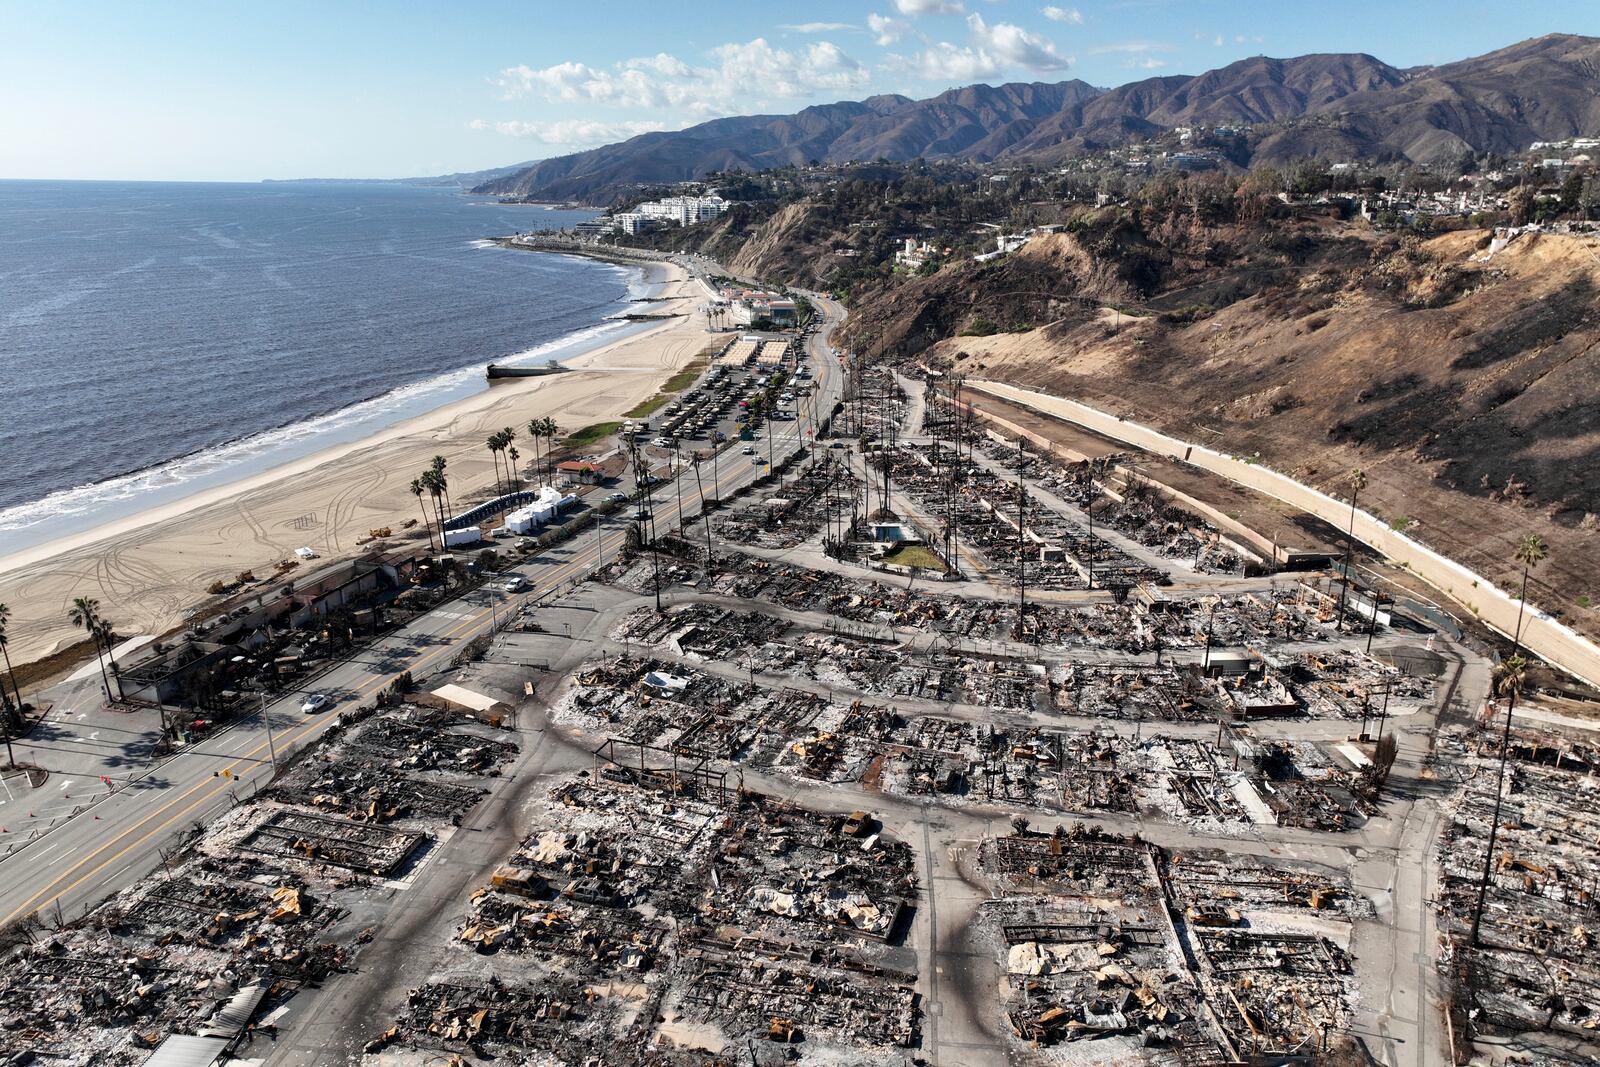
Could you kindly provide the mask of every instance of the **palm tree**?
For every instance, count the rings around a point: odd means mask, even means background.
[[[453,513],[453,509],[448,492],[448,483],[445,473],[447,461],[443,455],[436,455],[432,459],[430,469],[435,478],[439,494],[443,497],[444,507],[444,519],[440,522],[446,521]]]
[[[507,447],[509,464],[512,470],[513,485],[512,492],[519,494],[521,473],[518,464],[520,454],[517,448],[509,443]]]
[[[122,690],[120,676],[112,651],[115,634],[113,624],[104,619],[100,619],[96,626],[96,634],[105,650],[109,668],[110,676],[117,681],[117,700],[122,699]]]
[[[512,446],[517,433],[513,427],[507,426],[500,433],[502,451],[507,452],[507,481],[510,486],[509,492],[517,493],[515,464],[517,457],[516,451]]]
[[[1345,607],[1350,581],[1351,558],[1353,553],[1353,529],[1359,492],[1367,486],[1367,476],[1361,468],[1353,468],[1349,475],[1349,480],[1352,492],[1346,550],[1343,569],[1343,579],[1338,607],[1338,615],[1336,631],[1341,632],[1345,615]]]
[[[486,447],[491,453],[492,460],[494,464],[494,474],[496,481],[496,496],[502,496],[499,454],[503,446],[500,434],[498,432],[489,436],[486,441]]]
[[[1530,571],[1547,557],[1548,551],[1542,537],[1535,533],[1527,533],[1520,538],[1512,557],[1523,565],[1517,621],[1513,636],[1514,645],[1513,656],[1520,655],[1520,636],[1528,582]]]
[[[539,449],[540,441],[543,435],[543,425],[541,419],[533,419],[528,422],[528,431],[534,445],[534,472],[537,479],[539,470]]]
[[[423,478],[419,477],[414,479],[410,482],[409,491],[416,497],[424,518],[424,524],[430,543],[430,550],[435,550],[436,546],[434,540],[432,526],[429,520],[427,511],[422,499],[428,488],[424,483]]]
[[[1502,736],[1500,758],[1483,872],[1473,913],[1470,932],[1470,943],[1478,945],[1481,920],[1489,881],[1492,871],[1495,844],[1500,817],[1506,764],[1509,751],[1509,733],[1516,700],[1525,681],[1527,664],[1521,656],[1513,655],[1496,667],[1492,691],[1506,700],[1506,713]]]
[[[99,600],[88,597],[78,597],[73,600],[69,613],[69,622],[75,627],[82,628],[90,636],[102,676],[103,682],[108,698],[110,693],[109,679],[106,673],[104,660],[100,656],[100,629]]]
[[[15,697],[16,706],[20,714],[23,704],[23,698],[16,681],[14,669],[9,658],[9,649],[8,622],[12,613],[7,605],[0,603],[0,655],[2,655]],[[0,683],[0,694],[4,693],[4,686]]]
[[[550,416],[540,420],[541,430],[546,440],[545,456],[547,475],[547,484],[552,484],[554,480],[553,455],[555,441],[560,431],[556,421]]]
[[[422,474],[421,481],[433,498],[436,520],[439,526],[441,545],[445,539],[445,524],[447,516],[446,502],[447,478],[436,469],[430,469]]]
[[[707,556],[706,565],[708,574],[713,564],[711,517],[706,509],[701,472],[702,454],[697,450],[692,456],[691,464],[695,476],[700,506],[700,518],[705,526],[707,549]],[[681,520],[681,504],[680,506],[680,522]]]

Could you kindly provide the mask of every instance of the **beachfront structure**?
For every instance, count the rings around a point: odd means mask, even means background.
[[[612,223],[614,231],[630,235],[634,235],[659,225],[661,221],[637,212],[625,212],[612,216]]]
[[[797,314],[796,302],[775,293],[762,290],[731,288],[724,291],[723,296],[728,305],[734,326],[748,326],[761,321],[767,321],[777,324],[789,324],[795,321]]]
[[[642,203],[629,210],[586,224],[591,228],[609,229],[614,232],[633,235],[666,225],[684,226],[716,218],[731,206],[718,195],[706,196],[676,196]]]
[[[727,210],[730,205],[719,196],[714,194],[709,196],[676,196],[638,204],[633,211],[642,216],[681,226],[714,219]]]
[[[563,510],[576,503],[577,498],[570,494],[565,494],[552,486],[543,486],[530,503],[506,516],[505,526],[509,533],[521,535],[554,521]]]

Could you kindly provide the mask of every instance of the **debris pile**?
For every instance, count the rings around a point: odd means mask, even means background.
[[[368,1051],[414,1049],[453,1053],[551,1055],[605,1062],[642,1062],[641,1050],[718,1052],[731,1045],[804,1043],[815,1051],[889,1051],[914,1045],[921,1025],[914,977],[890,965],[886,955],[904,934],[902,914],[918,893],[913,853],[864,812],[832,817],[746,790],[707,789],[691,777],[673,779],[657,753],[640,748],[639,764],[597,756],[599,774],[564,781],[547,794],[531,834],[472,898],[456,937],[462,963],[407,996],[393,1027],[370,1043]]]

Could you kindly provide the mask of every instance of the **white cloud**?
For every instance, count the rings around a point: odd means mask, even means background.
[[[532,122],[519,120],[497,121],[475,119],[466,124],[472,130],[489,130],[505,136],[531,140],[546,144],[575,147],[589,147],[625,140],[642,133],[651,132],[665,128],[661,122],[639,121],[609,123],[587,120],[563,120],[548,122]]]
[[[975,12],[967,20],[974,42],[980,49],[991,51],[1003,66],[1021,67],[1036,71],[1064,70],[1069,64],[1068,60],[1057,52],[1054,45],[1048,40],[1028,32],[1013,24],[1000,22],[990,26]]]
[[[909,25],[905,21],[875,13],[867,15],[867,27],[875,35],[876,43],[882,46],[888,46],[899,40],[909,30]]]
[[[622,66],[627,69],[638,70],[651,70],[663,75],[674,77],[687,77],[692,73],[691,69],[686,63],[667,53],[663,52],[651,57],[643,57],[630,59],[623,62]]]
[[[801,97],[820,91],[844,91],[865,85],[869,75],[863,66],[830,42],[816,42],[797,53],[772,48],[764,39],[758,38],[743,44],[730,43],[716,47],[711,54],[720,62],[712,80],[715,89],[730,101],[747,96]]]
[[[1124,66],[1135,69],[1150,70],[1160,69],[1167,67],[1167,61],[1153,57],[1146,57],[1142,59],[1131,59],[1125,62]]]
[[[1141,54],[1153,52],[1171,52],[1176,50],[1174,46],[1167,43],[1144,40],[1132,40],[1097,46],[1089,49],[1091,54]]]
[[[895,8],[900,14],[913,16],[962,13],[964,9],[959,0],[893,0]]]
[[[994,56],[980,49],[957,46],[948,42],[937,42],[921,52],[916,58],[915,65],[920,77],[930,81],[946,81],[969,82],[987,80],[999,74],[1000,67]]]
[[[1070,60],[1059,53],[1051,42],[1009,23],[988,24],[976,12],[967,17],[971,43],[962,46],[942,41],[931,44],[910,61],[904,60],[924,80],[968,82],[991,79],[1007,70],[1056,71],[1068,68]]]
[[[837,22],[809,22],[796,24],[783,24],[778,27],[787,31],[808,34],[816,33],[835,32],[853,28],[850,24]]]
[[[538,92],[550,99],[572,102],[595,102],[617,107],[650,108],[667,106],[675,101],[668,85],[644,70],[624,66],[615,71],[592,68],[585,64],[571,61],[536,70],[522,65],[501,71],[498,81],[507,100]]]
[[[1042,14],[1049,20],[1081,26],[1084,22],[1084,17],[1080,11],[1074,8],[1065,8],[1053,5],[1042,8]]]
[[[496,80],[507,99],[537,94],[551,101],[595,104],[629,110],[670,110],[691,118],[746,111],[763,100],[803,97],[819,93],[840,93],[862,88],[870,79],[870,71],[831,42],[818,41],[793,50],[774,47],[761,37],[748,42],[723,44],[711,50],[712,66],[692,66],[666,53],[624,61],[607,69],[571,61],[536,70],[523,64],[502,70]]]

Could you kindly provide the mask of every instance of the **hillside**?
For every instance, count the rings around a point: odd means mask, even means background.
[[[1360,466],[1372,479],[1363,505],[1508,588],[1516,582],[1510,547],[1523,531],[1539,531],[1551,546],[1551,559],[1533,578],[1536,600],[1590,636],[1600,634],[1600,560],[1593,554],[1600,508],[1600,240],[1574,236],[1526,234],[1490,257],[1486,231],[1464,231],[1420,241],[1321,219],[1270,226],[1190,226],[1152,235],[1123,221],[1040,238],[1012,257],[982,268],[953,268],[883,293],[854,310],[851,328],[856,342],[964,373],[1034,387],[1131,416],[1179,436],[1251,455],[1324,490],[1346,496],[1345,474]],[[1034,328],[985,336],[951,336],[982,319]],[[1136,312],[1125,316],[1099,306],[1102,301]]]
[[[506,196],[610,202],[641,186],[696,179],[713,172],[856,160],[964,160],[1050,163],[1192,125],[1248,127],[1227,157],[1240,167],[1306,158],[1449,160],[1467,151],[1507,153],[1525,150],[1531,142],[1600,133],[1600,38],[1552,34],[1442,67],[1401,70],[1363,54],[1323,54],[1284,59],[1255,57],[1195,76],[1163,76],[1104,91],[1080,81],[963,87],[921,101],[895,95],[810,107],[790,116],[749,116],[718,119],[675,132],[650,133],[592,150],[546,160],[479,185],[475,191]]]

